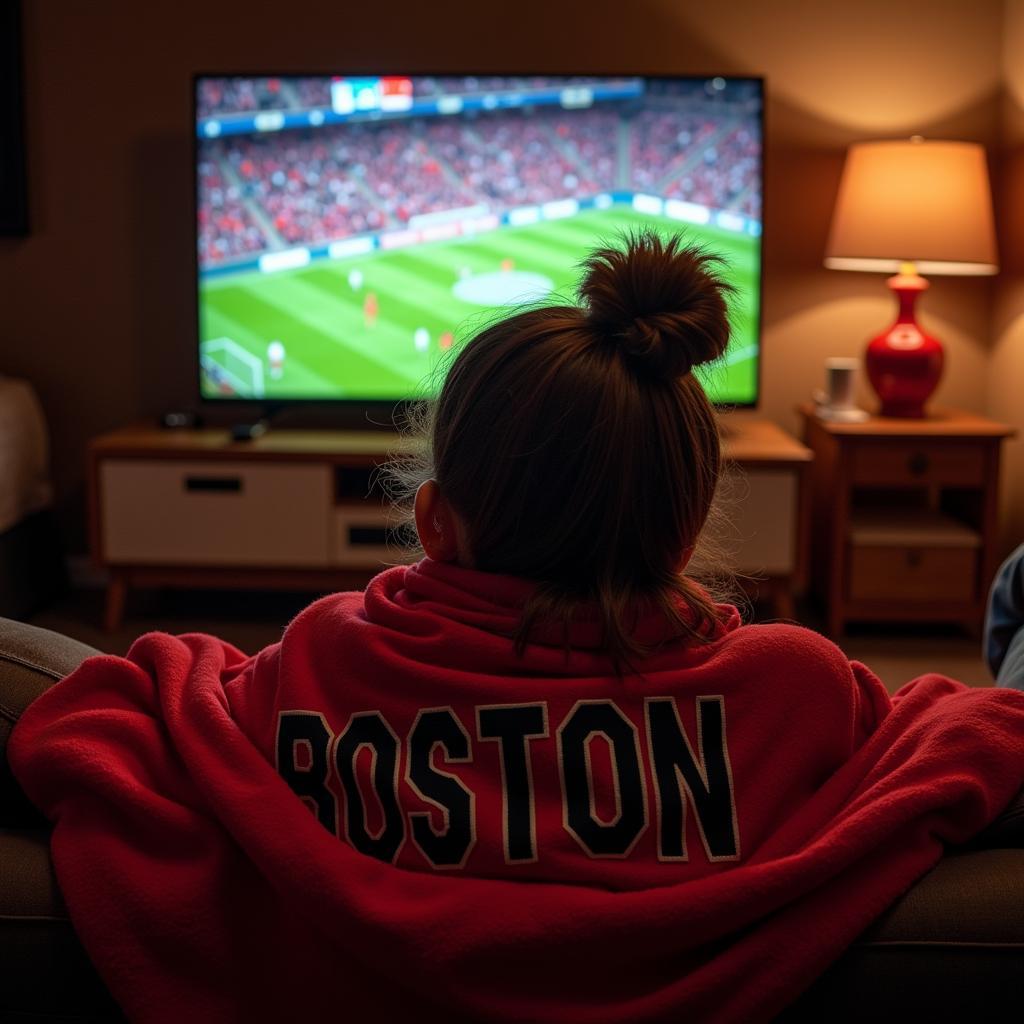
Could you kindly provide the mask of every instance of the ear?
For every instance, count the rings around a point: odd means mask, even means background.
[[[420,542],[426,555],[435,561],[448,562],[457,561],[459,552],[457,530],[455,518],[450,506],[443,497],[436,480],[430,479],[421,484],[416,493],[414,506],[415,524]]]

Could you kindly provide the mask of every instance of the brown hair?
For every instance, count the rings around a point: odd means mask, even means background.
[[[651,231],[628,236],[623,247],[598,248],[585,260],[578,305],[547,306],[519,312],[480,331],[455,358],[438,399],[427,408],[425,451],[407,486],[432,476],[466,528],[474,568],[536,580],[514,639],[521,653],[539,621],[569,623],[583,602],[597,605],[608,653],[617,669],[649,651],[631,635],[638,604],[652,603],[663,611],[672,635],[702,639],[703,627],[717,615],[711,598],[682,574],[683,554],[694,545],[710,510],[720,471],[720,442],[715,415],[692,368],[721,357],[729,339],[727,300],[733,288],[720,277],[721,258],[673,237],[666,240]]]

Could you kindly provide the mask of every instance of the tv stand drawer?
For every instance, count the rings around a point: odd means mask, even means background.
[[[329,466],[245,462],[108,459],[99,468],[103,552],[106,561],[113,564],[159,565],[290,566],[328,566],[329,560],[333,477]]]

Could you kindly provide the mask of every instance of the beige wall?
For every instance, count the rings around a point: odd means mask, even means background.
[[[1000,76],[998,53],[1003,10],[1000,3],[965,4],[957,0],[887,4],[879,2],[809,3],[799,0],[705,5],[699,14],[691,6],[663,0],[684,32],[698,34],[741,70],[766,74],[770,100],[767,113],[763,399],[760,410],[785,427],[797,429],[792,407],[822,385],[822,363],[828,355],[860,356],[866,341],[893,321],[896,307],[882,276],[824,270],[822,258],[845,148],[852,140],[919,135],[977,140],[995,151],[998,135]],[[988,346],[993,282],[936,278],[919,306],[922,326],[943,339],[948,367],[935,401],[981,412],[986,406]],[[861,397],[869,405],[873,397],[864,384]]]
[[[1003,547],[1007,550],[1024,540],[1024,0],[1007,0],[1003,42],[1002,67],[1006,87],[1001,110],[1002,148],[997,187],[1002,272],[997,283],[994,308],[991,357],[989,365],[989,406],[991,414],[1015,426],[1020,436],[1007,446],[1007,459],[1003,491]]]
[[[393,2],[381,27],[381,6],[311,0],[287,9],[250,0],[179,0],[173,5],[142,4],[134,0],[26,0],[24,11],[28,142],[33,233],[26,241],[0,241],[0,372],[23,374],[37,384],[53,428],[55,473],[69,523],[77,520],[85,441],[93,433],[191,400],[191,200],[188,77],[194,70],[312,70],[393,66],[438,70],[624,71],[758,73],[767,78],[763,413],[793,430],[793,407],[820,384],[824,357],[859,353],[865,340],[890,322],[894,310],[880,276],[824,271],[822,253],[845,147],[851,140],[918,133],[979,140],[996,156],[1009,102],[1001,88],[1000,39],[1005,13],[1019,31],[1020,3],[989,0],[848,1],[748,0],[696,5],[674,0],[523,2],[511,4]],[[1023,371],[1024,287],[1017,272],[1009,281],[936,279],[922,303],[922,322],[946,342],[949,367],[937,399],[979,411],[1009,416],[1015,407],[1006,373]],[[1024,535],[1024,494],[1017,493],[1007,531]]]

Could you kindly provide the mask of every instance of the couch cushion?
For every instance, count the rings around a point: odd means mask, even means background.
[[[1019,1006],[1024,993],[1024,849],[993,849],[948,854],[877,922],[778,1020],[784,1022],[811,1020],[863,1023],[866,1014],[874,1024],[892,1021],[924,1020],[996,1020],[998,1007]]]
[[[25,1021],[73,1024],[124,1020],[103,984],[82,948],[70,922],[54,878],[49,851],[49,838],[46,832],[0,829],[0,960],[3,982],[0,986],[0,1019],[9,1024]]]

